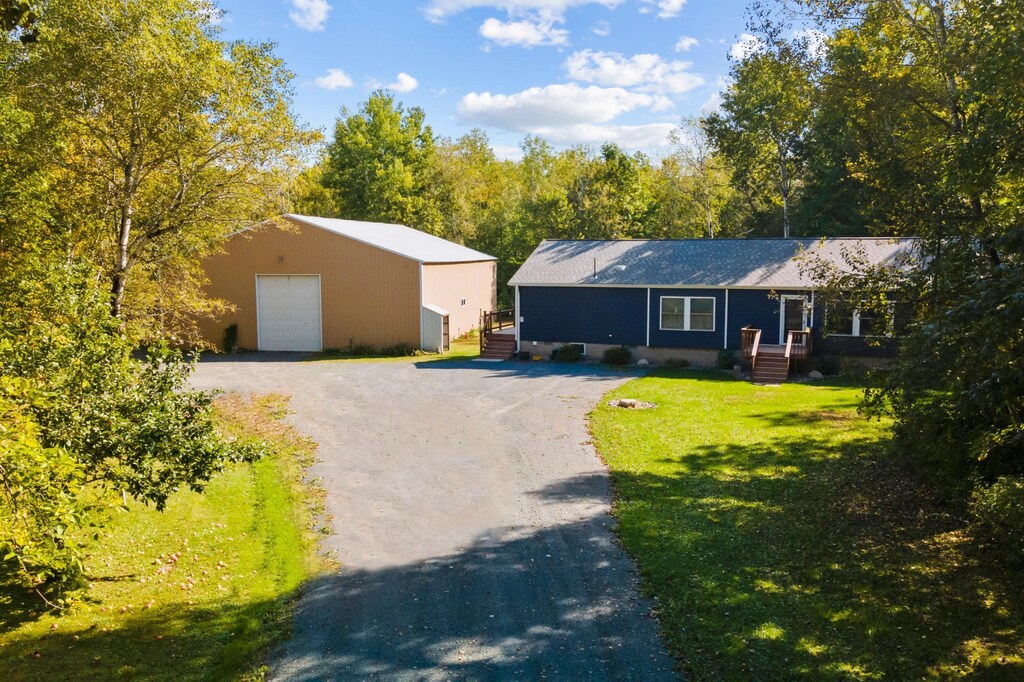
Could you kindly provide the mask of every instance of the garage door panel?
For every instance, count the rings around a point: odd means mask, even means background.
[[[257,309],[260,350],[293,351],[318,351],[322,349],[320,278],[315,275],[257,275]]]

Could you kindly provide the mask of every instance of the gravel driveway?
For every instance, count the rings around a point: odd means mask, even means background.
[[[197,387],[291,394],[292,423],[320,444],[315,474],[323,477],[335,534],[324,541],[342,564],[342,570],[309,586],[298,604],[293,638],[276,653],[270,677],[283,680],[382,679],[391,680],[501,679],[646,680],[676,679],[672,662],[659,639],[649,603],[639,596],[635,569],[611,534],[609,480],[588,439],[584,417],[603,393],[630,378],[592,366],[473,362],[393,363],[297,362],[295,357],[262,354],[201,362],[193,381]]]

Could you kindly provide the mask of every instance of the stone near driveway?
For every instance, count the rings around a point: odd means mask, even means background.
[[[820,371],[816,370],[812,370],[808,375],[810,379],[822,379],[825,377],[824,376]]]
[[[409,679],[532,679],[675,680],[673,663],[660,641],[649,601],[640,598],[636,570],[613,536],[608,475],[590,445],[583,418],[603,394],[630,378],[599,366],[540,363],[306,363],[258,356],[253,360],[201,362],[193,381],[198,387],[291,394],[292,423],[320,444],[314,474],[323,478],[335,534],[325,541],[344,568],[311,584],[298,601],[293,638],[275,653],[269,678],[282,680]]]

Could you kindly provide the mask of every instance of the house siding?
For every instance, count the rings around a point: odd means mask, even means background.
[[[519,287],[520,338],[532,341],[570,343],[595,343],[638,346],[646,344],[646,289],[562,287],[530,287]]]
[[[725,328],[725,289],[663,288],[651,288],[650,293],[650,346],[655,347],[688,348],[722,348]],[[713,331],[681,331],[661,329],[661,297],[702,297],[715,299],[715,327]],[[730,291],[730,317],[732,300]]]

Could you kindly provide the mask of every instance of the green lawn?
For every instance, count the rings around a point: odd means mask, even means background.
[[[85,564],[92,584],[86,602],[61,616],[48,612],[37,598],[0,583],[0,680],[225,680],[261,676],[261,660],[269,645],[288,631],[291,601],[300,583],[320,570],[311,523],[323,494],[302,483],[302,468],[311,462],[313,446],[280,422],[287,401],[279,396],[266,396],[250,402],[229,395],[218,403],[222,417],[234,433],[269,438],[275,445],[275,454],[254,465],[237,465],[212,480],[204,496],[185,491],[172,497],[163,513],[132,503],[130,512],[119,514]]]
[[[422,363],[475,358],[479,356],[479,337],[476,332],[472,332],[451,342],[450,350],[442,354],[428,353],[417,355],[407,355],[392,357],[369,353],[352,354],[343,349],[312,354],[304,361],[345,363],[352,362],[359,362]]]
[[[655,597],[666,641],[692,680],[812,680],[1024,679],[1024,582],[1020,573],[998,568],[975,553],[961,521],[946,512],[886,454],[887,424],[863,420],[857,412],[858,388],[822,383],[759,387],[717,372],[663,372],[629,382],[609,397],[633,397],[658,404],[651,410],[627,410],[600,404],[590,416],[596,445],[611,469],[616,493],[614,508],[624,546],[639,563],[646,591]]]

